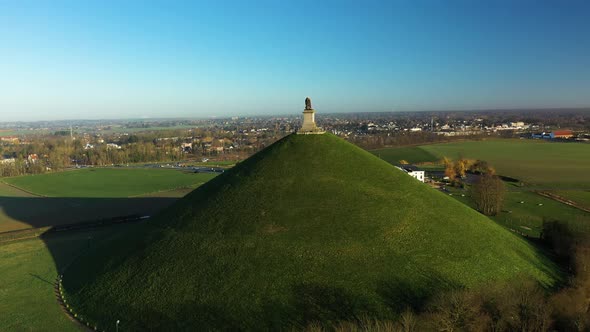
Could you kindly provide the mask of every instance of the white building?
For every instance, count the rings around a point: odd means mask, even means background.
[[[412,166],[404,165],[401,166],[397,166],[395,167],[399,169],[411,176],[415,178],[421,182],[425,182],[425,172],[416,168]]]

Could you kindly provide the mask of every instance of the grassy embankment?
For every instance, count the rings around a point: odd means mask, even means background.
[[[449,288],[474,286],[492,280],[504,280],[528,275],[551,287],[558,277],[555,268],[536,248],[463,204],[414,180],[371,154],[329,134],[289,136],[199,188],[137,232],[118,234],[116,238],[77,260],[63,278],[68,300],[77,312],[101,328],[120,318],[122,328],[134,330],[157,329],[274,329],[305,326],[312,321],[329,322],[366,315],[377,318],[393,317],[407,305],[419,305],[435,293]]]

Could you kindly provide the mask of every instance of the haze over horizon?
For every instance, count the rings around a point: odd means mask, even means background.
[[[79,119],[199,117],[246,115],[296,114],[302,110],[305,96],[311,96],[315,107],[323,113],[473,109],[590,107],[590,39],[589,2],[509,1],[480,2],[462,1],[431,1],[409,2],[396,1],[256,2],[193,3],[139,2],[28,2],[0,3],[0,121],[19,121]]]

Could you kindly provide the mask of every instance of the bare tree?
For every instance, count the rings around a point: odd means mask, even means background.
[[[503,182],[499,177],[489,174],[482,174],[472,188],[472,196],[476,204],[478,210],[485,215],[493,216],[500,212],[503,204],[505,189]]]

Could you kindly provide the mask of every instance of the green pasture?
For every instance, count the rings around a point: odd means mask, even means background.
[[[519,179],[528,185],[543,188],[560,188],[567,189],[590,188],[590,144],[553,142],[523,139],[496,139],[498,140],[468,141],[420,146],[420,148],[439,159],[445,156],[455,160],[460,157],[484,160],[497,169],[498,174]]]
[[[372,150],[372,153],[393,164],[398,164],[400,160],[405,160],[411,163],[435,162],[445,157],[456,159],[461,157],[484,160],[497,169],[498,174],[518,179],[526,183],[528,187],[534,187],[542,189],[590,189],[590,144],[554,142],[524,139],[494,139],[480,141],[465,141],[450,143],[435,144],[412,147],[391,148]]]
[[[505,195],[503,210],[496,216],[490,218],[508,228],[513,229],[528,236],[539,237],[544,221],[560,221],[568,223],[577,228],[588,226],[588,231],[590,231],[590,213],[586,212],[551,199],[542,196],[530,191],[508,191]],[[449,188],[452,197],[470,206],[475,209],[475,205],[471,198],[469,191],[459,189]]]
[[[128,197],[139,196],[157,192],[198,185],[206,182],[213,178],[216,174],[184,172],[170,169],[138,169],[116,168],[88,168],[47,174],[23,176],[4,179],[4,182],[38,195],[52,197],[91,197],[95,198],[106,197],[112,198],[117,197]]]
[[[583,207],[590,209],[590,190],[559,190],[551,192],[555,194],[565,198]]]
[[[19,129],[16,129],[12,130],[1,130],[0,133],[0,137],[9,136],[14,136],[33,135],[38,135],[47,134],[51,131],[45,129],[41,130],[37,130]]]

